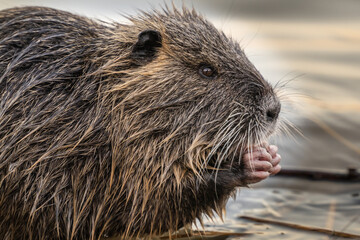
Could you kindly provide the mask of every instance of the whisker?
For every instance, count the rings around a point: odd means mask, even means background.
[[[276,89],[283,88],[287,87],[290,83],[298,79],[299,78],[303,77],[306,74],[297,74],[297,75],[288,79],[284,79],[285,76],[283,77],[278,81],[276,83],[273,88]]]

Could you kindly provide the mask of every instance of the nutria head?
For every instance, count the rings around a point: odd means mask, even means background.
[[[220,214],[227,200],[237,187],[246,185],[248,169],[243,167],[242,154],[254,146],[263,144],[276,128],[280,105],[274,90],[249,61],[238,43],[227,37],[197,13],[186,9],[155,11],[130,18],[131,23],[105,25],[61,11],[45,8],[19,8],[0,12],[1,31],[5,34],[0,37],[0,95],[1,99],[0,150],[0,206],[3,210],[9,203],[13,206],[0,214],[0,233],[12,239],[35,236],[44,238],[83,239],[119,234],[125,239],[129,236],[151,235],[175,230],[198,219],[204,214],[212,216],[214,211]]]

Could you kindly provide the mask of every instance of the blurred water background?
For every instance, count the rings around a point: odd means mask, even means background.
[[[193,6],[224,32],[238,40],[250,59],[268,81],[275,84],[279,81],[287,82],[286,93],[283,97],[283,117],[290,120],[302,135],[293,130],[291,137],[284,134],[274,137],[273,142],[279,145],[283,169],[313,170],[340,173],[345,173],[348,168],[360,169],[360,1],[354,0],[221,0],[199,0],[195,1],[174,1],[175,5],[181,6],[183,2],[189,7]],[[355,181],[318,181],[280,176],[269,179],[248,189],[241,190],[235,200],[230,200],[227,206],[227,213],[223,223],[218,219],[214,221],[204,221],[206,230],[252,234],[243,237],[225,234],[203,238],[210,239],[344,239],[324,234],[281,226],[271,223],[259,223],[238,217],[244,215],[339,231],[360,235],[360,183]],[[144,10],[161,7],[165,1],[79,0],[75,1],[67,0],[58,1],[54,0],[0,0],[0,9],[18,6],[38,5],[59,8],[83,15],[109,21],[126,21],[120,14],[135,14],[139,9]],[[200,239],[194,236],[189,239]]]

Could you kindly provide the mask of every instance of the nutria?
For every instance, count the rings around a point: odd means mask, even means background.
[[[248,60],[238,43],[227,37],[195,11],[165,8],[129,18],[130,24],[105,23],[53,9],[41,7],[27,7],[0,10],[0,235],[7,239],[98,239],[102,237],[119,235],[125,240],[130,236],[150,236],[166,232],[171,233],[205,215],[221,214],[227,200],[238,187],[259,181],[279,171],[280,157],[275,146],[267,146],[268,139],[277,127],[280,104],[275,91]]]

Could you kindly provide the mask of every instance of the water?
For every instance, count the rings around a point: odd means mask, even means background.
[[[303,135],[293,132],[293,138],[281,135],[272,140],[279,145],[283,160],[282,164],[283,168],[316,170],[342,172],[351,167],[360,169],[360,7],[360,2],[355,0],[322,0],[312,1],[278,0],[274,1],[258,0],[227,1],[203,0],[193,2],[185,1],[189,6],[193,5],[204,14],[217,26],[240,41],[247,54],[267,80],[274,84],[279,81],[290,81],[286,89],[287,94],[284,98],[283,116],[290,120]],[[230,200],[227,206],[227,213],[224,223],[218,220],[206,222],[205,230],[241,233],[245,232],[253,234],[241,239],[330,239],[327,235],[265,223],[261,224],[238,217],[243,215],[276,220],[303,225],[331,229],[360,235],[360,183],[315,181],[292,178],[274,177],[262,183],[253,186],[253,189],[243,189],[238,195],[236,200]],[[123,20],[117,13],[135,13],[137,9],[149,9],[150,1],[113,1],[109,0],[97,1],[45,1],[37,0],[30,3],[34,5],[42,5],[60,8],[92,17]],[[26,1],[16,0],[8,1],[0,0],[0,9],[9,7],[30,4]],[[208,237],[208,239],[239,239],[239,237],[222,234],[216,237]],[[156,7],[164,1],[152,1],[151,4]]]

